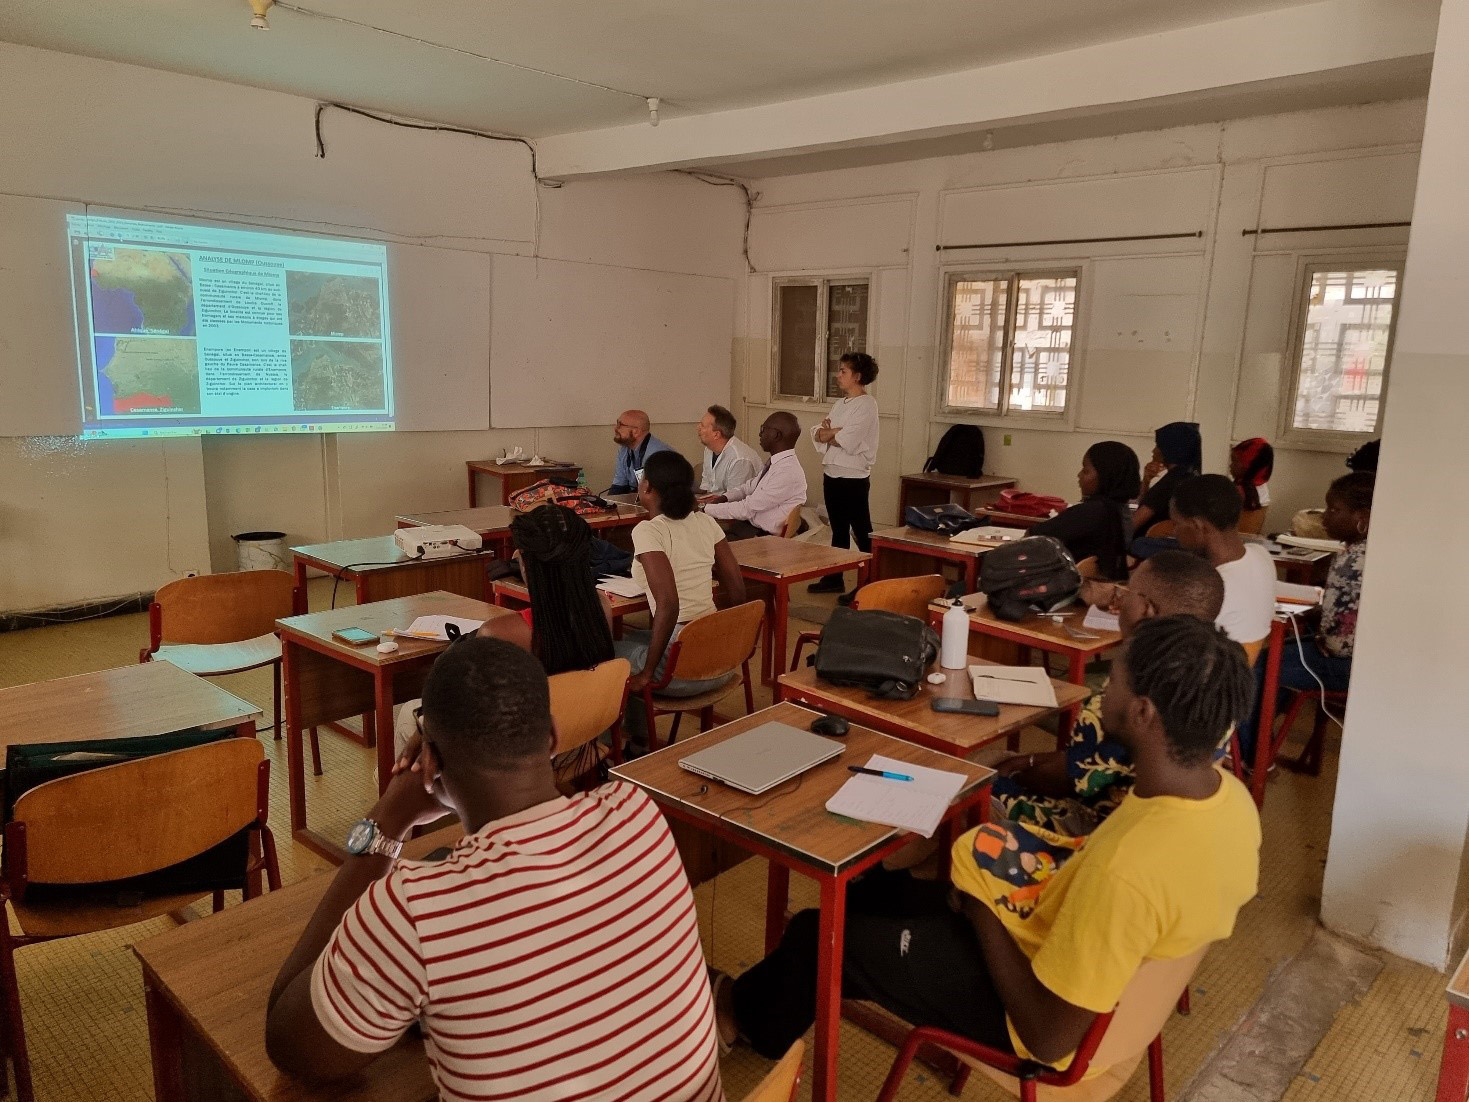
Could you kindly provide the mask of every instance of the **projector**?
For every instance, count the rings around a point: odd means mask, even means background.
[[[403,553],[414,558],[431,559],[447,557],[466,552],[478,552],[482,547],[482,536],[462,525],[432,525],[396,529],[394,536],[396,544]]]

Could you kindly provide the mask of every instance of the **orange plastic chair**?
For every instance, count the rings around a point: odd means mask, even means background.
[[[14,955],[19,947],[128,925],[174,912],[211,893],[215,912],[223,908],[223,891],[190,891],[151,895],[134,891],[120,900],[114,883],[160,870],[199,855],[247,828],[255,835],[262,857],[248,859],[241,868],[238,885],[247,900],[257,894],[261,872],[273,892],[281,886],[275,846],[268,824],[269,764],[262,745],[252,737],[228,739],[95,769],[43,783],[20,796],[4,829],[5,865],[0,891],[0,917],[0,984],[5,1002],[4,1029],[21,1102],[34,1099]],[[64,897],[47,898],[32,892],[32,885],[68,885]]]
[[[1240,533],[1258,535],[1262,533],[1268,509],[1263,507],[1252,510],[1244,510],[1236,528]]]
[[[793,538],[799,533],[801,521],[801,506],[797,505],[792,511],[784,522],[780,534],[784,538]]]
[[[743,1102],[793,1102],[802,1078],[802,1065],[805,1049],[805,1041],[798,1039],[776,1065],[754,1089],[744,1097]]]
[[[1102,576],[1097,556],[1090,556],[1076,563],[1079,575],[1083,579],[1094,579]]]
[[[650,748],[656,748],[655,718],[660,714],[674,714],[675,718],[669,737],[670,744],[675,740],[683,714],[699,712],[702,732],[714,726],[714,705],[743,684],[747,714],[755,711],[749,663],[759,643],[764,619],[764,602],[756,600],[704,615],[686,624],[679,637],[667,647],[664,676],[642,689],[642,699],[646,715]],[[660,696],[657,692],[675,680],[706,680],[721,677],[738,670],[742,676],[705,693],[686,697]]]
[[[943,576],[933,574],[880,580],[863,585],[855,594],[851,607],[860,610],[884,610],[911,616],[926,621],[929,603],[944,594],[947,584]],[[806,630],[797,635],[790,671],[798,670],[804,647],[820,642],[821,631]]]
[[[1150,538],[1161,538],[1174,536],[1175,529],[1174,522],[1170,519],[1162,519],[1151,524],[1145,535]]]
[[[555,724],[557,741],[552,753],[556,757],[570,753],[592,742],[610,728],[612,735],[611,759],[615,763],[621,763],[621,722],[631,664],[624,658],[615,658],[603,662],[588,670],[567,671],[548,678],[551,714]]]

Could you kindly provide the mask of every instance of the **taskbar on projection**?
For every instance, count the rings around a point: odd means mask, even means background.
[[[85,427],[80,435],[84,439],[125,439],[198,436],[205,435],[264,435],[280,433],[321,433],[391,431],[395,428],[393,420],[356,423],[343,422],[255,425],[215,425],[171,426],[150,428],[138,427]]]

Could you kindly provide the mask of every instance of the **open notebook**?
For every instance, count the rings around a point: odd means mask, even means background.
[[[950,804],[964,786],[965,776],[955,772],[924,767],[874,754],[865,764],[868,768],[887,771],[911,777],[910,782],[862,774],[853,775],[826,803],[826,809],[835,814],[910,831],[932,838]]]

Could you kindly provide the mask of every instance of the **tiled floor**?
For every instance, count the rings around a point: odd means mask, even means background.
[[[1179,1099],[1202,1064],[1261,995],[1273,970],[1299,950],[1313,931],[1329,828],[1335,756],[1329,753],[1326,775],[1312,779],[1284,773],[1272,778],[1267,805],[1260,895],[1243,910],[1234,938],[1210,953],[1195,981],[1192,1016],[1172,1019],[1165,1036],[1169,1098]],[[137,1102],[151,1097],[151,1073],[138,967],[128,947],[134,940],[168,926],[164,921],[23,950],[17,959],[38,1099]],[[1431,1099],[1446,1017],[1441,974],[1390,957],[1367,997],[1339,1012],[1331,1030],[1286,1093],[1289,1101]],[[146,635],[146,617],[135,615],[0,635],[0,687],[134,662]],[[757,958],[762,940],[764,864],[753,859],[696,890],[705,945],[720,968],[737,972]],[[372,752],[338,737],[322,733],[325,777],[313,780],[309,799],[313,824],[339,834],[373,799]],[[893,1050],[852,1026],[843,1026],[840,1098],[874,1099]],[[271,814],[287,882],[322,867],[322,862],[289,840],[282,745],[261,734],[276,763]],[[729,1097],[740,1099],[769,1067],[747,1050],[737,1049],[723,1065]],[[260,672],[220,679],[225,688],[270,709],[270,679]],[[946,1086],[918,1068],[909,1075],[902,1099],[947,1099]],[[1003,1091],[975,1077],[962,1096],[972,1100],[1003,1098]],[[1146,1075],[1140,1071],[1118,1097],[1128,1102],[1147,1099]],[[797,879],[792,886],[796,906],[814,903],[810,885]],[[312,605],[327,600],[326,590],[316,590]]]

